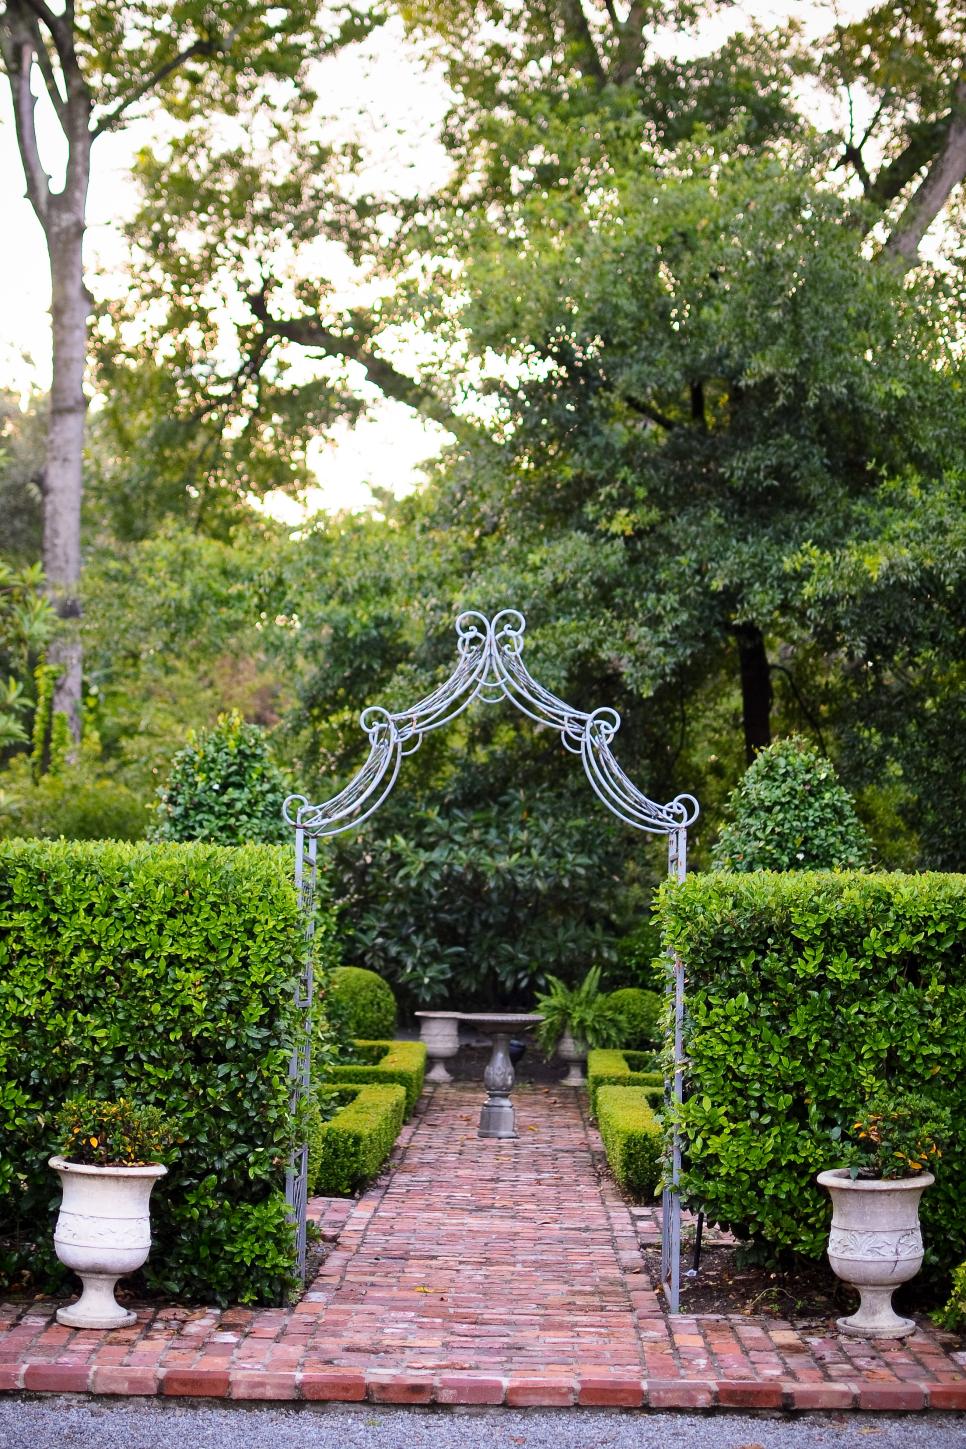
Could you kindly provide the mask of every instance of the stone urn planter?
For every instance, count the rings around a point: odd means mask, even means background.
[[[586,1078],[582,1070],[583,1064],[586,1060],[588,1048],[586,1043],[575,1038],[569,1029],[565,1029],[559,1039],[556,1050],[559,1056],[568,1066],[568,1073],[562,1080],[562,1085],[577,1087],[586,1085]]]
[[[453,1080],[444,1063],[456,1056],[459,1050],[459,1024],[462,1013],[422,1011],[415,1013],[420,1020],[420,1038],[425,1045],[431,1065],[426,1075],[426,1081],[445,1084]]]
[[[60,1178],[63,1195],[53,1241],[58,1259],[80,1276],[84,1288],[79,1301],[57,1311],[57,1322],[76,1329],[110,1329],[127,1326],[136,1321],[136,1315],[115,1302],[114,1291],[118,1278],[143,1266],[151,1247],[149,1201],[154,1184],[168,1169],[160,1164],[125,1167],[80,1164],[55,1155],[48,1163]]]
[[[833,1212],[828,1249],[829,1264],[837,1276],[859,1290],[861,1302],[855,1314],[836,1321],[840,1331],[849,1335],[873,1338],[901,1338],[914,1332],[915,1322],[895,1314],[891,1302],[895,1288],[914,1277],[923,1263],[923,1246],[918,1215],[920,1197],[935,1179],[928,1171],[909,1177],[890,1179],[853,1179],[847,1167],[820,1172],[816,1181],[831,1195]]]

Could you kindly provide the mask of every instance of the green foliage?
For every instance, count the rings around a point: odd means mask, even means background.
[[[922,1093],[896,1093],[884,1086],[869,1102],[863,1105],[842,1136],[847,1139],[844,1164],[851,1168],[853,1178],[893,1179],[914,1176],[924,1171],[935,1171],[951,1130],[950,1112]]]
[[[588,1092],[592,1117],[597,1113],[597,1094],[600,1087],[606,1085],[631,1086],[664,1089],[664,1077],[657,1067],[658,1063],[654,1053],[629,1050],[597,1049],[588,1053],[587,1068]]]
[[[318,1174],[311,1186],[311,1191],[330,1196],[343,1196],[351,1194],[374,1176],[388,1156],[404,1121],[406,1094],[403,1086],[394,1084],[360,1086],[352,1100],[319,1128]]]
[[[288,792],[281,775],[271,759],[261,728],[244,722],[238,713],[219,716],[216,726],[195,737],[175,756],[167,785],[159,792],[158,821],[153,838],[172,841],[205,840],[220,844],[267,843],[285,840],[291,833],[282,817],[282,803]]]
[[[813,544],[802,548],[792,563],[822,655],[847,660],[845,673],[832,683],[827,696],[838,734],[837,756],[870,821],[880,858],[892,868],[907,868],[911,848],[912,864],[957,871],[964,862],[964,820],[959,783],[966,775],[966,468],[960,467],[940,477],[920,478],[915,472],[879,488],[858,513],[852,535],[821,548]]]
[[[634,1198],[652,1200],[658,1188],[662,1173],[663,1139],[662,1127],[653,1107],[662,1100],[662,1088],[649,1089],[637,1086],[601,1085],[597,1094],[597,1119],[609,1166],[617,1182]]]
[[[149,809],[136,794],[115,779],[99,772],[99,760],[83,758],[75,765],[62,765],[56,773],[43,774],[35,781],[25,759],[18,757],[0,776],[0,838],[32,837],[53,839],[86,840],[104,839],[135,840],[145,837],[150,821]]]
[[[950,1297],[941,1310],[934,1315],[939,1325],[951,1332],[962,1332],[966,1327],[966,1262],[963,1262],[954,1270]]]
[[[165,1163],[167,1152],[175,1139],[176,1129],[158,1107],[147,1105],[122,1097],[114,1101],[72,1096],[56,1116],[55,1127],[59,1137],[57,1152],[69,1162],[100,1166],[131,1166]]]
[[[592,966],[578,985],[570,986],[557,976],[547,975],[548,991],[536,997],[533,1010],[543,1017],[535,1032],[539,1044],[548,1055],[553,1052],[564,1032],[569,1031],[574,1040],[591,1048],[617,1045],[623,1030],[623,1021],[609,996],[601,991],[599,966]]]
[[[869,863],[869,840],[857,817],[851,797],[838,780],[831,763],[799,737],[777,741],[758,754],[727,804],[729,819],[712,851],[715,869],[736,871],[779,870],[853,869]]]
[[[646,991],[660,991],[664,981],[666,964],[660,953],[660,929],[649,910],[642,914],[628,933],[617,942],[618,961],[613,974],[630,985]]]
[[[396,1083],[404,1087],[406,1097],[406,1118],[410,1116],[422,1091],[427,1057],[425,1044],[421,1042],[364,1040],[355,1040],[353,1044],[355,1061],[332,1064],[325,1072],[325,1081],[337,1085],[343,1083]]]
[[[112,540],[91,551],[84,573],[82,625],[87,686],[85,740],[95,731],[100,741],[106,771],[140,795],[150,799],[169,774],[172,757],[190,731],[201,732],[213,726],[219,713],[236,711],[267,728],[275,726],[286,703],[284,677],[293,662],[281,659],[298,622],[286,616],[282,577],[288,536],[270,521],[250,515],[222,541],[172,525],[153,537],[136,541]]]
[[[644,1050],[655,1047],[661,1039],[661,1016],[664,1004],[657,993],[629,987],[609,993],[609,1002],[621,1020],[621,1043],[633,1050]]]
[[[327,1086],[314,1089],[304,1104],[304,1128],[307,1151],[307,1180],[310,1193],[315,1191],[321,1161],[323,1125],[334,1117],[342,1108],[355,1099],[356,1088],[337,1089]]]
[[[145,845],[30,842],[0,843],[0,1275],[8,1285],[26,1275],[33,1290],[51,1289],[64,1278],[50,1247],[54,1197],[48,1169],[56,1104],[74,1093],[115,1100],[123,1096],[160,1109],[176,1125],[179,1150],[155,1213],[155,1247],[146,1270],[149,1282],[169,1295],[210,1302],[276,1302],[293,1281],[294,1241],[285,1214],[283,1183],[292,1140],[288,1069],[299,1017],[294,998],[303,940],[288,852],[261,846]],[[321,882],[319,917],[325,923],[325,880]]]
[[[686,1041],[689,1091],[680,1113],[685,1155],[683,1190],[687,1200],[775,1254],[784,1250],[820,1259],[827,1240],[827,1202],[814,1180],[818,1171],[842,1163],[841,1125],[856,1121],[860,1106],[886,1085],[892,1101],[910,1091],[959,1120],[966,1108],[966,1084],[961,1067],[966,1040],[966,876],[794,872],[698,876],[662,887],[660,904],[666,945],[683,956],[688,982]],[[966,1147],[953,1137],[923,1208],[926,1240],[932,1263],[948,1269],[966,1252]]]
[[[875,218],[828,188],[827,154],[803,138],[750,155],[741,129],[663,150],[643,124],[596,131],[588,118],[567,148],[562,121],[539,141],[558,183],[508,185],[500,227],[490,209],[455,206],[438,230],[460,258],[419,301],[420,315],[447,336],[447,311],[457,308],[471,368],[490,367],[490,435],[445,458],[431,499],[433,527],[464,539],[464,563],[482,598],[495,593],[556,612],[560,634],[584,624],[583,677],[596,670],[616,693],[663,722],[647,783],[670,772],[713,808],[735,773],[734,737],[743,723],[755,749],[773,733],[807,731],[827,739],[837,759],[860,763],[862,784],[890,779],[905,787],[910,819],[928,810],[937,830],[923,833],[922,849],[951,868],[963,862],[963,812],[929,803],[957,797],[962,769],[962,623],[966,593],[961,495],[966,443],[961,406],[963,359],[944,319],[961,308],[957,281],[922,269],[909,277],[872,256],[862,229]],[[468,367],[455,363],[454,385],[470,386]],[[742,671],[758,645],[756,671]]]
[[[0,558],[0,759],[14,747],[28,743],[27,723],[31,709],[35,707],[33,685],[42,652],[52,635],[55,622],[54,611],[42,594],[43,574],[39,565],[16,566]]]
[[[341,846],[338,857],[345,876],[347,951],[371,963],[418,1007],[454,1003],[462,1009],[524,1005],[545,981],[548,968],[572,980],[590,959],[613,959],[614,873],[602,889],[599,865],[612,865],[616,834],[603,819],[583,780],[570,781],[565,793],[513,788],[487,800],[487,785],[496,770],[509,787],[515,772],[526,767],[521,752],[507,740],[503,759],[480,764],[479,747],[470,747],[458,731],[444,746],[450,754],[435,782],[401,780],[398,800],[358,839]],[[461,770],[458,788],[445,778]],[[493,744],[483,747],[488,758],[497,752]],[[572,772],[574,763],[568,756],[563,763]]]
[[[39,558],[42,551],[42,496],[41,487],[45,458],[45,436],[47,424],[46,398],[33,393],[27,401],[26,409],[22,409],[20,399],[12,392],[0,389],[0,517],[3,521],[2,552],[8,566],[22,567]]]
[[[390,1039],[395,1031],[397,1010],[395,997],[391,988],[376,972],[363,968],[339,965],[331,974],[328,989],[328,1007],[330,1016],[340,1027],[346,1039],[362,1038],[372,1041]]]

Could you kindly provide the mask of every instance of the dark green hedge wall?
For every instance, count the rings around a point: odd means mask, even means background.
[[[66,1277],[53,1255],[51,1230],[59,1198],[56,1179],[47,1167],[53,1113],[70,1093],[125,1094],[159,1106],[177,1122],[182,1141],[171,1171],[151,1199],[155,1241],[146,1271],[148,1282],[170,1294],[207,1301],[272,1302],[291,1286],[294,1255],[282,1188],[291,1135],[287,1071],[296,1018],[292,995],[301,942],[290,851],[280,847],[27,841],[0,843],[0,1283],[49,1290]],[[326,920],[319,939],[332,940]]]
[[[689,1095],[682,1111],[687,1160],[682,1183],[686,1196],[714,1219],[772,1247],[819,1258],[825,1250],[829,1217],[828,1196],[814,1183],[817,1172],[840,1162],[834,1128],[848,1125],[858,1104],[882,1081],[927,1094],[950,1109],[955,1123],[966,1117],[966,875],[800,872],[764,873],[700,875],[662,887],[660,904],[666,945],[682,953],[687,975],[686,1057],[689,1061]],[[960,1135],[950,1143],[921,1208],[929,1262],[944,1269],[966,1257],[966,1143]]]

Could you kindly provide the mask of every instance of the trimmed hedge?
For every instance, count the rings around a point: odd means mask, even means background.
[[[598,1125],[610,1168],[619,1185],[635,1197],[650,1199],[654,1196],[662,1177],[663,1136],[661,1124],[655,1112],[655,1106],[660,1106],[663,1099],[663,1088],[645,1088],[634,1086],[600,1085],[597,1096]]]
[[[896,1090],[922,1092],[962,1120],[966,1106],[966,875],[804,872],[778,873],[700,875],[661,887],[660,903],[666,946],[682,952],[688,985],[685,1053],[689,1061],[689,1093],[681,1114],[686,1160],[682,1186],[688,1200],[743,1237],[818,1259],[825,1251],[829,1218],[828,1196],[814,1182],[817,1173],[842,1161],[837,1134],[877,1085],[887,1081]],[[929,1261],[945,1269],[966,1258],[966,1143],[961,1136],[949,1144],[921,1207]]]
[[[626,987],[610,992],[608,999],[623,1021],[623,1034],[620,1039],[626,1048],[639,1051],[656,1048],[660,1043],[662,1036],[661,1018],[665,1003],[658,993],[635,987]]]
[[[392,1083],[383,1085],[361,1085],[353,1100],[317,1128],[317,1149],[310,1140],[310,1150],[318,1165],[314,1182],[310,1181],[310,1191],[329,1196],[348,1196],[375,1176],[389,1154],[404,1121],[406,1094],[402,1085]]]
[[[424,1042],[355,1040],[353,1047],[362,1060],[327,1067],[324,1080],[335,1085],[346,1083],[371,1083],[376,1084],[397,1083],[404,1088],[406,1096],[406,1118],[410,1116],[423,1088],[427,1056]]]
[[[145,1271],[150,1285],[168,1294],[204,1301],[275,1302],[294,1282],[294,1241],[284,1202],[284,1174],[292,1137],[287,1069],[298,1018],[292,996],[302,946],[290,851],[280,847],[25,841],[0,843],[0,1283],[38,1291],[54,1289],[68,1277],[52,1252],[52,1228],[60,1194],[46,1161],[53,1145],[53,1117],[69,1095],[126,1096],[158,1107],[176,1123],[180,1140],[169,1175],[151,1199],[155,1243]],[[320,907],[321,939],[332,940],[327,913]]]
[[[391,1039],[396,1028],[397,1009],[395,996],[389,984],[378,974],[368,969],[351,966],[339,966],[331,974],[328,989],[328,1002],[331,1013],[346,1037],[373,1041]]]
[[[664,1075],[653,1067],[654,1053],[612,1049],[594,1049],[589,1052],[587,1062],[588,1091],[592,1116],[597,1117],[597,1094],[602,1085],[613,1085],[664,1088]]]

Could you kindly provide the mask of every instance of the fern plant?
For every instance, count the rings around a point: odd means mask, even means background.
[[[569,986],[559,978],[551,975],[546,976],[549,990],[536,998],[535,1011],[543,1016],[536,1033],[540,1047],[549,1055],[553,1052],[562,1036],[568,1030],[573,1038],[591,1048],[619,1045],[623,1029],[623,1018],[608,996],[601,991],[601,968],[593,965],[578,986]]]

